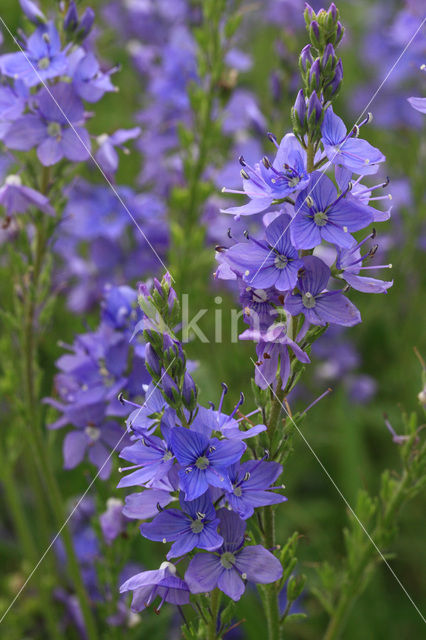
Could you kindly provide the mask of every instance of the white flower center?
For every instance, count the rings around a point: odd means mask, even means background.
[[[305,308],[311,308],[315,307],[316,303],[315,298],[310,292],[308,292],[302,295],[302,301]]]
[[[5,180],[5,184],[7,185],[14,186],[22,186],[22,182],[21,177],[15,174],[10,174],[12,175],[7,176]]]
[[[94,442],[98,440],[100,438],[101,432],[99,428],[91,426],[86,426],[85,431],[86,435]]]

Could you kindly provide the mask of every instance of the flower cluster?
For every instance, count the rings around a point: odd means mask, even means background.
[[[178,303],[168,275],[161,282],[155,281],[151,295],[145,287],[141,288],[140,303],[146,315],[141,324],[146,344],[145,350],[146,366],[153,380],[146,392],[145,402],[139,406],[122,399],[134,408],[127,421],[131,444],[121,451],[120,456],[132,464],[120,471],[128,472],[119,483],[119,487],[140,486],[143,490],[127,497],[123,512],[126,517],[145,521],[140,528],[141,535],[150,540],[171,544],[164,563],[158,571],[145,571],[131,578],[122,585],[121,592],[133,591],[133,610],[140,611],[158,596],[164,601],[180,604],[187,603],[190,595],[212,591],[216,586],[234,600],[238,600],[244,591],[246,582],[267,583],[277,581],[283,572],[280,562],[270,551],[259,545],[249,545],[245,534],[246,520],[252,516],[255,508],[280,503],[285,499],[273,484],[281,473],[281,465],[264,459],[243,461],[247,448],[244,441],[264,431],[265,425],[250,425],[247,415],[238,416],[243,397],[229,416],[223,411],[223,401],[228,388],[224,385],[218,408],[205,408],[197,403],[197,389],[188,370],[182,345],[172,331],[178,311]],[[176,567],[169,562],[176,558],[190,560],[183,580],[176,575]]]
[[[372,202],[390,197],[373,195],[376,190],[387,186],[388,181],[371,186],[363,184],[364,177],[375,173],[385,158],[381,152],[359,136],[360,127],[370,121],[370,115],[348,132],[342,120],[334,113],[331,101],[341,82],[343,71],[334,49],[343,35],[336,8],[332,5],[328,11],[322,10],[316,15],[308,5],[305,14],[311,43],[303,49],[300,59],[304,89],[299,92],[292,113],[294,132],[286,134],[279,144],[273,134],[268,135],[278,151],[272,161],[266,155],[252,167],[240,156],[243,190],[239,192],[249,197],[248,203],[223,210],[237,217],[263,213],[264,232],[261,237],[246,236],[246,240],[228,248],[219,247],[217,277],[238,280],[245,321],[250,327],[239,337],[257,342],[256,382],[262,389],[276,384],[276,374],[279,367],[282,388],[286,387],[290,372],[289,348],[300,362],[309,362],[309,356],[298,344],[309,344],[310,327],[331,325],[352,326],[361,321],[360,313],[345,294],[350,287],[364,292],[385,293],[392,283],[365,276],[364,271],[391,265],[365,265],[377,252],[377,244],[370,245],[365,251],[364,245],[375,237],[375,230],[359,241],[352,235],[376,222],[389,219],[390,209],[384,212],[373,208]],[[337,287],[343,279],[343,288]]]
[[[118,131],[109,135],[104,134],[93,139],[87,129],[87,123],[92,114],[86,110],[85,103],[96,103],[108,92],[117,91],[111,81],[111,76],[118,68],[103,70],[91,47],[88,37],[91,31],[94,19],[93,9],[87,8],[80,17],[74,1],[70,2],[68,8],[58,21],[48,20],[34,2],[26,1],[21,3],[25,15],[34,26],[33,32],[28,36],[21,34],[19,42],[15,41],[19,51],[0,55],[0,74],[3,82],[0,88],[0,141],[10,150],[16,152],[28,152],[35,148],[38,160],[45,167],[60,166],[62,159],[75,164],[88,160],[93,153],[97,164],[105,175],[112,179],[118,167],[118,159],[116,148],[123,148],[124,142],[139,136],[139,128]],[[26,211],[31,205],[47,213],[52,213],[45,195],[24,184],[21,176],[13,174],[7,177],[1,189],[0,203],[4,205],[8,216]],[[24,170],[25,164],[23,156],[16,156],[11,164],[18,163],[18,174]]]
[[[144,393],[143,386],[149,379],[144,366],[144,345],[136,341],[130,343],[134,326],[139,315],[135,307],[137,293],[127,286],[106,288],[102,308],[102,319],[97,329],[77,336],[71,346],[65,345],[71,352],[61,356],[56,363],[59,372],[55,378],[55,387],[59,398],[46,398],[46,402],[63,414],[49,426],[52,430],[68,426],[72,427],[65,437],[63,443],[64,468],[69,469],[76,467],[87,456],[90,462],[98,468],[100,478],[105,479],[110,475],[112,464],[110,450],[121,450],[129,441],[118,420],[129,413],[117,397],[124,387],[128,395],[135,398],[142,397]]]

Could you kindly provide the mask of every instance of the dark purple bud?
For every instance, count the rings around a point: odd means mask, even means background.
[[[302,49],[299,59],[299,63],[301,67],[305,72],[309,69],[313,62],[313,58],[311,54],[311,45],[309,44]]]
[[[330,100],[334,96],[335,96],[339,89],[343,78],[343,66],[340,58],[335,69],[333,79],[328,83],[324,89],[324,96],[326,100]]]
[[[195,383],[191,375],[187,372],[185,372],[184,377],[182,389],[182,397],[185,407],[192,412],[195,408],[197,403],[197,391]]]
[[[324,51],[321,61],[321,66],[324,71],[327,67],[328,64],[330,69],[331,68],[332,62],[335,57],[335,51],[333,45],[330,43],[328,43]]]
[[[35,2],[31,0],[19,0],[20,5],[22,10],[26,16],[32,23],[36,24],[44,23],[46,22],[46,18]]]
[[[95,16],[93,9],[87,7],[82,16],[79,23],[78,32],[79,40],[81,41],[85,39],[89,34],[92,28],[94,22]]]
[[[67,12],[65,16],[63,25],[64,31],[69,32],[74,32],[78,25],[78,13],[76,5],[74,1],[75,0],[71,0]]]
[[[163,394],[165,398],[172,406],[178,404],[180,400],[180,394],[179,389],[176,383],[167,372],[163,368],[161,378],[161,383]]]
[[[314,36],[315,41],[319,42],[320,34],[319,26],[317,21],[315,20],[313,20],[310,25],[311,35],[313,34]]]
[[[312,7],[307,3],[305,3],[305,7],[304,14],[305,22],[309,25],[313,18],[316,17],[315,13]]]
[[[330,16],[334,23],[336,23],[338,18],[338,11],[334,3],[331,3],[331,4],[328,10],[328,15]]]
[[[320,101],[317,96],[315,90],[311,95],[309,99],[307,116],[310,123],[313,119],[313,124],[317,124],[319,122],[322,112],[322,105]]]
[[[299,90],[296,99],[294,106],[294,111],[300,123],[303,124],[306,112],[306,103],[304,94],[303,90]]]
[[[318,57],[314,62],[310,70],[309,79],[309,84],[311,89],[319,89],[320,85],[321,77],[321,69],[320,60]]]
[[[336,48],[337,46],[340,42],[343,36],[343,28],[340,22],[337,23],[335,44]]]
[[[160,361],[151,344],[147,343],[145,349],[145,359],[146,365],[149,369],[149,372],[153,375],[159,376],[161,370]]]
[[[170,287],[170,289],[168,295],[168,309],[170,313],[173,309],[177,298],[177,295],[173,287]]]

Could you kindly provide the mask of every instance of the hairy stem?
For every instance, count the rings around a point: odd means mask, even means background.
[[[207,634],[207,640],[220,640],[221,634],[219,636],[217,635],[218,623],[218,617],[220,605],[221,593],[217,588],[212,591],[211,598],[211,605],[210,603],[211,614],[208,625]]]

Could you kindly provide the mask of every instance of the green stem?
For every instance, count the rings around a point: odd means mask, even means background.
[[[20,541],[20,547],[26,559],[30,561],[34,567],[39,560],[39,553],[35,545],[32,533],[32,528],[28,521],[17,484],[14,478],[11,466],[5,455],[2,447],[0,445],[0,464],[2,471],[2,482],[8,509],[13,521],[15,531]],[[60,640],[61,636],[59,629],[56,623],[54,612],[51,602],[51,589],[45,583],[42,575],[39,581],[42,613],[45,619],[49,637],[55,640]]]
[[[311,174],[314,170],[314,165],[315,149],[314,144],[310,141],[308,142],[307,151],[307,172]]]
[[[220,636],[223,634],[217,635],[218,623],[218,619],[220,604],[221,594],[220,590],[216,588],[212,591],[211,596],[210,608],[211,612],[210,620],[209,620],[207,632],[207,640],[220,640]]]

